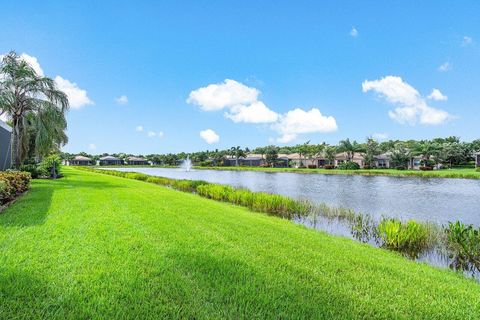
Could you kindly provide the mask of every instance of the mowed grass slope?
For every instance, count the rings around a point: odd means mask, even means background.
[[[480,319],[480,285],[452,272],[409,261],[393,253],[322,233],[276,218],[147,183],[67,168],[65,178],[54,181],[34,181],[32,190],[0,216],[0,319],[40,318],[57,319],[189,318],[204,319],[222,318],[323,319],[373,318],[470,319]]]

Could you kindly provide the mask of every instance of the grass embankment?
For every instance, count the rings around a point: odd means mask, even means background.
[[[242,166],[238,167],[197,167],[196,165],[195,169],[225,170],[240,171],[280,172],[288,172],[318,174],[335,174],[358,175],[385,176],[414,177],[439,178],[452,178],[475,179],[480,179],[480,171],[476,171],[474,168],[466,169],[448,169],[427,171],[413,170],[380,169],[338,170],[340,169],[324,169],[320,168],[316,169],[300,168],[280,168],[258,167],[246,167]]]
[[[0,318],[205,318],[342,318],[381,318],[476,319],[480,317],[480,285],[451,272],[408,261],[396,254],[308,229],[284,220],[252,212],[246,209],[143,182],[65,168],[66,177],[59,180],[37,180],[33,182],[32,190],[0,216]]]

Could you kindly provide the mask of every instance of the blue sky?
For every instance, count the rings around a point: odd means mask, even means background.
[[[388,1],[294,1],[164,1],[160,3],[143,1],[10,1],[2,4],[3,16],[0,31],[0,54],[14,50],[37,62],[44,74],[53,78],[70,94],[72,108],[68,115],[70,143],[63,150],[71,152],[127,152],[139,154],[205,150],[239,145],[252,147],[269,144],[295,144],[307,141],[335,143],[346,137],[363,141],[368,136],[397,139],[419,139],[455,135],[467,140],[479,138],[480,104],[480,1]]]

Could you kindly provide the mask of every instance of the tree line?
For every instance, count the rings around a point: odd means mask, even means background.
[[[374,166],[376,155],[387,154],[392,167],[406,167],[408,162],[414,156],[420,157],[422,162],[426,165],[442,164],[446,166],[451,166],[469,165],[474,160],[473,154],[480,150],[480,139],[469,142],[461,141],[459,137],[452,136],[445,138],[437,138],[429,140],[392,140],[380,142],[370,137],[363,142],[352,141],[348,139],[342,140],[336,145],[331,145],[324,142],[317,144],[308,142],[291,146],[280,146],[270,145],[251,149],[237,146],[222,150],[216,149],[189,153],[183,152],[178,153],[135,155],[146,159],[154,163],[175,166],[182,160],[188,157],[196,164],[211,165],[222,165],[225,157],[229,156],[236,160],[236,166],[239,159],[251,153],[262,155],[268,164],[274,164],[280,154],[289,154],[298,153],[300,159],[308,159],[321,158],[325,159],[327,164],[333,164],[338,153],[344,153],[347,160],[352,160],[357,153],[362,155],[366,166]],[[96,160],[108,154],[93,155],[83,152],[79,154]],[[117,153],[111,155],[123,159],[134,154]],[[63,153],[63,159],[72,159],[76,154]]]

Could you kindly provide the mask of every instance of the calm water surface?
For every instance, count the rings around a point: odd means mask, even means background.
[[[363,176],[357,175],[334,175],[240,171],[200,170],[185,171],[180,169],[170,168],[117,168],[114,170],[139,172],[155,176],[160,176],[177,179],[204,180],[209,182],[247,188],[253,191],[261,191],[280,194],[299,199],[307,199],[313,202],[326,204],[330,206],[344,207],[379,218],[383,215],[390,217],[436,222],[440,224],[445,224],[449,221],[459,220],[467,224],[480,225],[480,180],[406,177]]]

